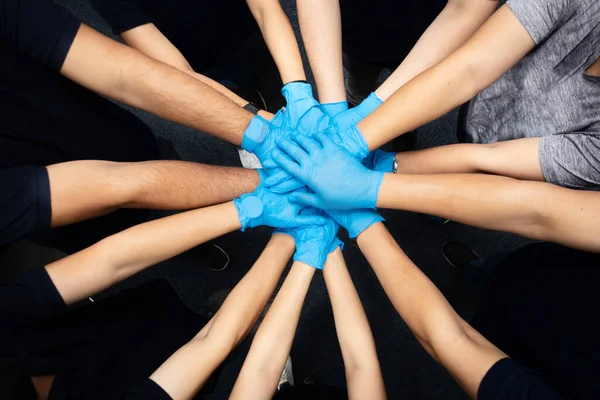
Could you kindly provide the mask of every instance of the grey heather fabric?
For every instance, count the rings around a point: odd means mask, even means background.
[[[588,75],[584,72],[600,55],[600,0],[508,0],[506,4],[528,32],[536,44],[536,48],[497,81],[474,98],[469,109],[466,128],[469,139],[476,143],[489,143],[529,137],[541,137],[539,152],[541,166],[546,181],[566,187],[600,189],[600,78]]]

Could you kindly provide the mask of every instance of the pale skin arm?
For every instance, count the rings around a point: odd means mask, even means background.
[[[211,87],[222,94],[241,107],[244,107],[248,102],[224,86],[210,78],[201,74],[195,72],[185,57],[165,35],[152,23],[148,23],[124,32],[120,36],[127,45],[156,60],[171,66],[185,73]],[[262,110],[258,114],[270,120],[273,115]]]
[[[600,222],[600,192],[573,190],[542,182],[524,181],[498,176],[479,174],[409,175],[385,174],[379,193],[377,203],[377,207],[397,209],[436,215],[454,221],[482,228],[515,233],[535,240],[548,241],[591,252],[600,252],[600,239],[596,233]]]
[[[235,205],[230,202],[223,204],[194,210],[138,225],[109,237],[86,249],[46,266],[49,275],[66,305],[70,305],[95,294],[129,277],[150,266],[166,260],[203,243],[238,229],[241,225]]]
[[[459,47],[489,18],[496,9],[498,0],[449,0],[446,6],[434,21],[423,34],[411,51],[395,71],[375,92],[380,99],[385,101],[397,90],[416,76],[427,69],[437,64]]]
[[[281,7],[279,0],[246,0],[251,12],[256,20],[271,54],[276,64],[284,84],[298,80],[306,80],[306,76],[304,70],[301,56],[295,35],[288,18]]]
[[[91,161],[74,161],[47,166],[50,184],[53,227],[67,225],[109,213],[119,208],[136,208],[174,210],[182,210],[222,203],[254,190],[261,181],[257,171],[240,168],[212,166],[189,162],[177,161],[153,161],[129,163]],[[73,193],[78,193],[74,202]]]
[[[455,144],[414,151],[402,152],[396,155],[398,166],[398,174],[435,174],[458,173],[486,173],[527,180],[544,182],[544,178],[541,167],[538,150],[540,138],[525,138],[491,144]]]
[[[217,313],[205,327],[188,343],[176,352],[149,377],[158,384],[175,400],[185,400],[193,398],[203,386],[214,371],[247,334],[258,318],[273,292],[286,264],[294,250],[294,240],[286,235],[276,234],[272,238],[259,258],[250,270],[231,292]]]
[[[533,39],[506,5],[495,12],[469,40],[437,65],[423,72],[400,88],[381,106],[357,125],[371,150],[379,147],[397,136],[413,130],[441,116],[465,102],[490,85],[521,60],[534,46]]]
[[[246,400],[270,400],[274,395],[292,345],[303,304],[313,276],[315,269],[301,262],[295,261],[290,271],[257,332],[252,343],[250,350],[230,396],[231,400],[241,399]]]
[[[337,336],[339,341],[344,362],[348,392],[349,400],[370,399],[374,400],[386,399],[386,392],[376,351],[374,339],[364,310],[347,268],[340,247],[329,255],[324,267],[323,273],[333,310]]]
[[[93,91],[110,98],[147,111],[165,119],[211,134],[237,145],[241,144],[244,132],[254,115],[206,84],[170,66],[155,60],[130,47],[113,40],[82,23],[68,53],[60,72],[69,79]]]
[[[297,0],[297,6],[298,18],[305,48],[316,83],[320,103],[332,103],[346,101],[346,96],[344,84],[342,57],[341,17],[339,0]]]
[[[456,313],[439,290],[403,252],[383,225],[379,223],[372,226],[359,235],[357,239],[359,247],[371,265],[390,300],[400,315],[427,352],[437,361],[445,367],[471,398],[475,399],[480,384],[484,376],[495,363],[507,356],[475,330]]]

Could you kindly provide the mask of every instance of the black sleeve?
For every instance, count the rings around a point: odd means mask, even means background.
[[[497,362],[487,373],[483,379],[479,388],[477,396],[477,400],[562,400],[561,396],[545,381],[541,375],[529,369],[525,368],[515,361],[509,358],[505,358]]]
[[[55,315],[65,309],[65,304],[57,289],[52,281],[45,268],[38,268],[28,271],[18,279],[7,281],[0,281],[0,337],[4,338],[19,337],[30,327]],[[7,343],[3,343],[1,347],[5,347]]]
[[[55,70],[60,70],[79,28],[80,23],[63,8],[48,0],[0,0],[2,11],[0,15],[0,45],[12,50],[25,57],[33,59]]]
[[[167,393],[156,383],[150,379],[146,379],[143,383],[130,389],[124,396],[121,400],[173,400],[168,393]]]
[[[113,32],[117,35],[139,26],[152,22],[150,18],[142,6],[139,0],[91,0],[92,6],[111,28]]]
[[[0,245],[10,243],[34,233],[50,228],[51,222],[51,204],[49,179],[46,167],[19,167],[0,170]]]

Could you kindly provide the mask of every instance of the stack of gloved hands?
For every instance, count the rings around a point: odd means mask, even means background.
[[[394,154],[377,150],[369,154],[368,146],[356,125],[382,103],[373,92],[360,106],[348,110],[347,102],[320,104],[313,98],[311,85],[304,81],[287,83],[282,90],[288,105],[276,114],[271,122],[257,116],[250,123],[244,135],[242,148],[255,154],[262,163],[261,184],[253,193],[244,195],[234,201],[243,228],[265,225],[277,228],[276,232],[288,234],[296,240],[296,250],[294,260],[303,262],[318,269],[322,269],[328,254],[344,244],[336,237],[340,226],[347,230],[351,238],[355,238],[368,227],[383,220],[375,210],[378,192],[385,172],[392,172]]]

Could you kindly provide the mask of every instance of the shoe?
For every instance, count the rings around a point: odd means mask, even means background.
[[[480,257],[474,252],[465,244],[460,242],[445,242],[442,247],[442,252],[447,262],[454,268],[461,269],[465,266],[475,261],[480,260]]]
[[[288,358],[284,367],[278,386],[279,391],[282,387],[287,385],[292,386],[294,385],[294,380],[292,370],[292,361],[290,356],[288,356]]]
[[[365,64],[343,53],[343,65],[346,71],[344,75],[344,81],[347,99],[350,106],[353,107],[359,104],[365,99],[376,89],[378,80],[383,68],[376,66]]]
[[[198,264],[204,266],[212,271],[222,271],[226,269],[230,262],[230,258],[226,252],[219,246],[211,243],[205,243],[190,250],[194,257],[198,262]]]

